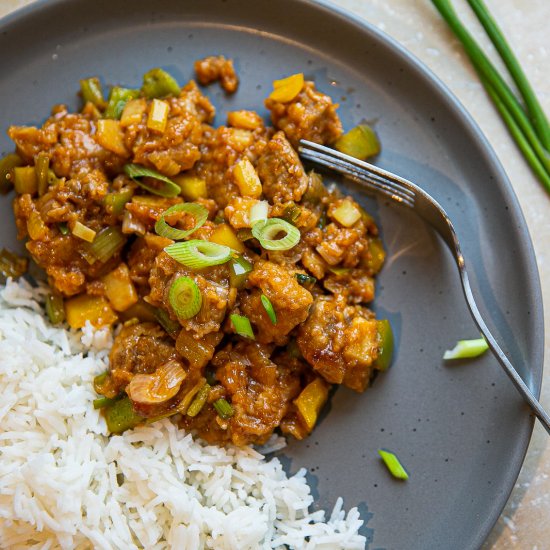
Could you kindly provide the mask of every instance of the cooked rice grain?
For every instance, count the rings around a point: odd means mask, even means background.
[[[289,478],[276,458],[266,462],[263,455],[251,448],[220,448],[197,441],[167,420],[126,432],[121,436],[108,437],[103,418],[93,408],[93,377],[107,368],[112,335],[108,330],[95,331],[89,326],[79,333],[51,327],[44,318],[41,304],[46,290],[10,281],[0,292],[0,520],[0,548],[5,549],[161,549],[195,550],[205,548],[245,550],[279,548],[314,549],[364,549],[367,540],[357,532],[363,523],[355,507],[346,514],[339,498],[328,521],[323,511],[308,512],[313,500],[303,469]],[[282,448],[281,438],[269,442],[270,449]]]

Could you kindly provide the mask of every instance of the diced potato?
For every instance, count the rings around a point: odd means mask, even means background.
[[[128,154],[124,141],[124,133],[118,120],[106,119],[102,119],[97,122],[97,128],[96,139],[99,144],[106,149],[120,156],[127,156]]]
[[[318,419],[319,412],[328,398],[329,386],[322,378],[316,378],[314,381],[308,384],[294,401],[301,419],[310,432],[313,429]]]
[[[15,191],[19,194],[23,194],[28,193],[33,194],[37,192],[38,188],[38,180],[37,180],[35,168],[31,166],[25,166],[23,167],[15,167],[13,170],[13,180]]]
[[[126,127],[133,124],[137,124],[141,122],[143,114],[144,114],[147,108],[147,101],[143,98],[138,99],[134,99],[127,102],[122,113],[120,123],[122,127]]]
[[[129,270],[126,264],[121,263],[118,267],[103,277],[102,280],[105,286],[105,293],[113,308],[117,311],[124,311],[137,302],[138,298],[136,290],[133,283],[130,278]]]
[[[228,113],[228,125],[236,128],[240,128],[248,130],[254,130],[263,126],[263,120],[257,113],[253,111],[243,110],[233,111]]]
[[[231,227],[227,224],[219,224],[209,238],[210,241],[221,245],[227,246],[238,252],[242,253],[245,251],[245,247],[241,241],[237,237],[235,233]]]
[[[340,205],[331,212],[331,216],[342,225],[345,227],[350,227],[354,225],[361,217],[361,211],[353,201],[349,199],[344,199]]]
[[[33,211],[30,215],[27,221],[27,230],[31,239],[34,240],[41,240],[47,235],[48,229],[38,212]]]
[[[262,186],[258,175],[252,163],[246,158],[238,162],[233,169],[233,173],[236,182],[243,197],[258,198],[262,195]]]
[[[151,104],[147,121],[147,127],[152,130],[162,133],[165,131],[168,119],[169,112],[170,108],[168,103],[165,101],[157,99],[153,99]]]
[[[67,322],[71,328],[76,329],[84,327],[88,320],[93,326],[98,327],[112,324],[117,320],[117,316],[109,304],[106,298],[102,296],[94,296],[83,294],[65,301],[65,313]]]
[[[286,103],[291,101],[299,94],[303,87],[304,83],[304,77],[303,73],[297,73],[286,78],[273,81],[273,86],[274,90],[270,94],[269,98],[275,101]]]
[[[193,175],[186,174],[182,174],[171,179],[181,187],[181,194],[187,201],[194,201],[200,198],[208,198],[207,188],[205,180]]]

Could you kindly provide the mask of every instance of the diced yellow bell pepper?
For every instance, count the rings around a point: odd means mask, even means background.
[[[144,114],[147,108],[147,101],[143,98],[138,99],[129,100],[126,104],[122,113],[120,123],[122,127],[126,127],[133,124],[138,124],[141,122],[143,114]]]
[[[33,194],[37,192],[38,188],[38,180],[36,176],[35,168],[31,166],[24,166],[22,167],[15,167],[13,170],[13,180],[15,191],[19,194],[23,194],[28,193]]]
[[[182,174],[171,179],[181,187],[181,194],[187,201],[194,201],[200,198],[208,198],[207,188],[205,180],[193,175],[186,174]]]
[[[318,419],[319,412],[328,398],[329,386],[322,378],[316,378],[314,381],[308,384],[294,401],[301,419],[310,432],[313,429]]]
[[[151,103],[147,121],[147,127],[152,130],[162,133],[165,131],[167,124],[170,107],[168,103],[165,101],[157,99],[153,99],[152,103]]]
[[[232,111],[228,113],[228,125],[235,128],[239,128],[249,130],[254,130],[263,126],[263,121],[261,117],[257,113],[253,111],[243,110],[237,111]]]
[[[138,298],[136,290],[130,276],[129,270],[126,264],[121,263],[118,267],[103,277],[102,281],[105,286],[105,293],[113,308],[117,311],[124,311],[137,302]]]
[[[219,224],[212,234],[209,239],[212,242],[222,245],[227,246],[238,252],[242,253],[245,251],[245,247],[241,241],[237,237],[235,233],[231,227],[227,224]]]
[[[254,167],[248,159],[244,158],[235,165],[233,169],[233,173],[236,182],[243,197],[259,198],[262,193],[262,185]]]
[[[83,294],[65,301],[65,313],[67,322],[71,328],[76,329],[84,327],[88,320],[93,326],[98,327],[112,324],[117,320],[117,316],[112,309],[105,297]]]
[[[275,101],[286,103],[292,101],[301,91],[304,85],[304,77],[303,73],[297,73],[286,78],[273,81],[273,87],[274,89],[269,96],[269,98]]]
[[[120,156],[127,156],[127,150],[124,141],[124,133],[118,120],[106,119],[102,119],[97,122],[97,128],[96,139],[99,144],[106,149]]]

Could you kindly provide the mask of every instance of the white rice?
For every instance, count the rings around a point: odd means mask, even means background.
[[[268,461],[255,449],[211,446],[178,429],[169,419],[108,438],[104,420],[93,408],[93,377],[106,369],[112,337],[110,330],[94,331],[90,326],[77,333],[50,326],[42,315],[43,288],[34,289],[25,283],[10,282],[0,289],[0,480],[0,548],[5,549],[160,549],[195,550],[205,548],[245,550],[280,548],[313,549],[365,549],[366,539],[357,533],[363,523],[355,507],[346,514],[339,498],[328,520],[324,511],[309,512],[313,500],[303,469],[289,478],[276,457]],[[285,446],[282,437],[270,440],[271,450]]]

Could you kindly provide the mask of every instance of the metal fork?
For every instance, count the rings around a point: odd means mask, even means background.
[[[486,340],[492,352],[545,429],[550,435],[550,417],[517,372],[500,347],[486,325],[474,300],[460,245],[454,228],[447,214],[438,202],[427,193],[411,182],[397,175],[324,146],[301,139],[298,150],[301,157],[331,169],[344,175],[377,194],[385,196],[398,203],[411,209],[423,219],[435,228],[449,248],[456,262],[466,301],[476,324]]]

